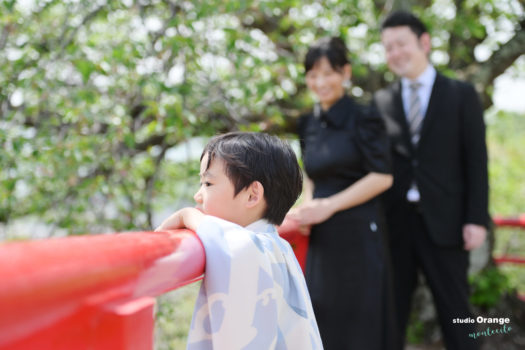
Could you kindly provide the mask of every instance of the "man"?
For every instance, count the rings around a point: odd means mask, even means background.
[[[374,101],[384,119],[391,144],[394,184],[385,195],[385,207],[390,238],[396,307],[401,343],[396,345],[402,350],[409,315],[411,298],[416,285],[418,271],[422,271],[432,292],[447,349],[476,349],[480,346],[468,335],[475,330],[475,324],[454,324],[453,319],[472,317],[469,311],[467,273],[469,259],[468,252],[480,246],[485,240],[488,221],[488,189],[487,156],[482,108],[477,94],[470,84],[450,79],[436,72],[429,60],[431,45],[430,37],[423,23],[411,13],[400,11],[387,16],[382,26],[381,38],[390,70],[402,79],[375,94]]]

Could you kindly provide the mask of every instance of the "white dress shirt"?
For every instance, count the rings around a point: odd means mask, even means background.
[[[427,67],[424,71],[417,79],[413,81],[406,78],[401,78],[403,107],[405,112],[405,116],[408,116],[409,108],[410,92],[410,84],[414,82],[419,82],[421,85],[418,91],[419,98],[421,106],[422,117],[425,117],[429,102],[432,90],[435,80],[437,74],[435,68],[429,63]]]

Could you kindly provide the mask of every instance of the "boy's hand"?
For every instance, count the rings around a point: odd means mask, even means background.
[[[187,228],[191,230],[195,231],[204,218],[205,215],[199,210],[195,208],[184,208],[174,213],[162,222],[160,226],[155,229],[155,231],[159,231],[170,230],[181,228]]]

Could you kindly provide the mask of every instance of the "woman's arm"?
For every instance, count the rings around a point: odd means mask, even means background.
[[[327,198],[329,202],[328,205],[330,206],[333,213],[347,209],[363,203],[375,197],[390,188],[393,182],[393,176],[389,174],[384,174],[371,172],[346,189]]]
[[[302,224],[301,216],[302,208],[313,199],[313,195],[314,185],[312,180],[305,175],[307,174],[303,174],[303,189],[301,199],[301,204],[293,208],[287,213],[286,218],[287,219],[295,221],[299,224],[299,229],[302,234],[308,236],[310,233],[310,224]]]
[[[393,179],[392,175],[379,173],[371,172],[344,190],[337,193],[329,197],[325,198],[312,199],[299,206],[293,214],[293,218],[298,221],[302,225],[310,225],[319,223],[325,221],[337,212],[356,206],[365,202],[385,191],[392,185]]]
[[[305,174],[303,176],[304,181],[302,182],[304,183],[302,197],[302,203],[306,203],[313,199],[313,195],[314,185],[312,180]]]

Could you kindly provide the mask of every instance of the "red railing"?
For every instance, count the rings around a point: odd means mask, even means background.
[[[80,236],[36,241],[6,243],[0,245],[0,350],[71,350],[93,349],[102,350],[140,350],[153,348],[154,308],[156,296],[202,278],[205,261],[204,250],[197,236],[189,230],[176,230],[168,232],[151,232]],[[292,222],[287,222],[279,228],[280,234],[290,242],[304,270],[308,238],[300,234],[297,225]],[[525,214],[517,218],[494,217],[494,221],[498,227],[512,226],[525,228]],[[525,263],[525,258],[502,256],[494,258],[497,263]]]
[[[494,224],[498,227],[513,227],[525,229],[525,214],[515,217],[505,217],[497,215],[493,217]],[[500,256],[494,256],[493,259],[496,264],[504,264],[508,263],[515,264],[525,264],[525,257],[517,256],[502,255]]]
[[[3,244],[0,248],[0,349],[151,349],[153,342],[154,309],[155,296],[199,279],[202,275],[205,261],[203,248],[198,238],[189,230],[179,230],[174,232],[152,233],[129,233],[113,235],[93,235]]]
[[[154,308],[156,296],[202,278],[205,262],[204,250],[197,236],[189,230],[177,230],[168,232],[151,232],[80,236],[36,241],[7,243],[0,245],[0,350],[80,350],[84,349],[109,350],[144,350],[153,348]],[[308,240],[306,236],[300,236],[293,222],[280,227],[280,232],[289,239],[304,264]]]
[[[525,228],[525,214],[515,217],[505,217],[498,215],[497,215],[493,217],[493,221],[497,227],[514,227]]]
[[[522,215],[516,217],[512,217],[494,216],[493,219],[494,224],[498,227],[513,227],[518,228],[525,229],[525,214],[520,214]],[[503,254],[505,255],[493,256],[494,261],[497,265],[506,264],[514,264],[521,265],[525,264],[525,257],[521,256],[513,256]],[[525,294],[518,292],[517,296],[520,300],[525,301]]]

